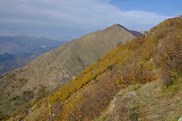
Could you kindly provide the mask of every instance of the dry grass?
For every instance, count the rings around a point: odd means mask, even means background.
[[[143,37],[134,40],[122,45],[120,45],[106,56],[102,58],[96,63],[90,66],[79,75],[76,79],[69,81],[69,82],[39,103],[39,107],[35,104],[35,110],[30,113],[25,119],[31,120],[31,117],[33,117],[37,110],[44,106],[47,107],[51,107],[41,110],[44,114],[40,119],[48,120],[51,118],[57,118],[64,121],[69,120],[69,121],[82,120],[86,121],[93,120],[101,114],[106,111],[109,105],[113,98],[121,89],[126,91],[122,93],[115,102],[118,107],[114,109],[113,113],[106,115],[104,119],[111,120],[155,120],[172,119],[177,117],[181,112],[180,107],[181,109],[181,91],[178,90],[181,88],[175,86],[178,81],[181,77],[180,74],[181,68],[172,69],[173,72],[177,73],[173,80],[174,84],[166,88],[164,88],[160,82],[155,80],[163,79],[164,74],[160,72],[164,72],[163,67],[162,61],[159,60],[165,54],[160,54],[160,48],[174,40],[171,39],[167,39],[173,32],[180,36],[174,39],[179,42],[181,42],[182,29],[180,28],[182,23],[182,18],[175,18],[166,21],[160,24],[149,32]],[[140,88],[138,86],[133,88],[129,92],[127,86],[139,84],[145,85]],[[172,60],[179,60],[177,56],[181,53],[176,53]],[[61,107],[58,111],[54,106],[60,103]],[[47,114],[50,110],[55,113]],[[171,43],[168,47],[173,47],[174,45]],[[171,61],[170,58],[167,58],[166,62]],[[181,61],[179,61],[180,66],[181,65]],[[164,48],[164,52],[167,52]],[[175,92],[175,96],[174,93],[169,92]],[[170,99],[170,101],[166,101]]]

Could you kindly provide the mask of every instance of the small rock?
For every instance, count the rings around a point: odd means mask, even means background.
[[[182,115],[178,120],[178,121],[182,121]]]
[[[128,93],[128,96],[131,97],[136,97],[137,96],[136,92],[131,91],[131,92]]]

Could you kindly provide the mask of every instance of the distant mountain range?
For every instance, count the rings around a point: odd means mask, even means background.
[[[64,44],[57,48],[42,55],[34,60],[29,64],[22,68],[16,70],[3,76],[0,80],[1,85],[0,86],[1,90],[0,93],[1,97],[0,102],[1,102],[0,107],[0,112],[3,112],[5,116],[16,112],[17,114],[18,109],[22,108],[29,105],[29,104],[41,99],[51,92],[58,88],[64,84],[69,80],[74,78],[82,71],[90,65],[96,62],[102,57],[120,44],[125,43],[135,38],[136,32],[138,36],[142,35],[137,32],[129,30],[118,24],[114,24],[114,25],[103,30],[97,31],[84,36],[78,39],[76,39]],[[41,45],[40,47],[42,47],[42,42]],[[47,46],[49,45],[43,44]]]
[[[64,43],[63,41],[56,41],[44,38],[40,38],[25,36],[17,36],[13,37],[7,36],[0,36],[0,74],[1,74],[5,73],[22,66],[28,64],[31,60],[44,53],[54,48],[55,48]]]

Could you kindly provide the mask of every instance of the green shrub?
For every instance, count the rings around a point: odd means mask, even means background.
[[[131,121],[138,121],[139,115],[138,110],[137,112],[138,106],[135,106],[131,108],[130,111],[130,117]]]

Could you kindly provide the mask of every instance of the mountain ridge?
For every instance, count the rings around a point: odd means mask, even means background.
[[[161,23],[155,27],[144,36],[120,45],[112,51],[110,51],[107,55],[100,59],[94,64],[91,65],[83,71],[82,71],[80,75],[67,83],[42,100],[30,107],[31,111],[27,114],[20,114],[19,116],[28,121],[35,120],[67,120],[71,121],[80,120],[112,121],[125,120],[127,121],[132,120],[177,120],[180,116],[182,112],[180,110],[182,106],[180,102],[181,98],[182,90],[180,86],[182,83],[182,58],[181,60],[182,54],[182,28],[181,30],[182,22],[182,18],[172,18],[174,19],[169,19]],[[113,111],[109,111],[108,105],[111,104]],[[117,104],[117,106],[113,105]]]
[[[44,97],[51,92],[56,89],[63,85],[64,83],[78,75],[81,71],[91,64],[95,62],[100,58],[117,46],[117,45],[121,43],[125,43],[130,40],[136,37],[131,33],[120,27],[116,27],[114,28],[106,29],[94,32],[86,35],[80,38],[69,42],[53,50],[48,52],[32,61],[32,62],[24,67],[7,74],[2,78],[0,80],[2,89],[1,93],[2,97],[2,103],[0,106],[1,112],[6,112],[5,116],[13,112],[17,112],[17,109],[28,105]],[[6,108],[7,105],[11,105],[10,107]],[[6,98],[6,100],[3,100],[3,97]],[[9,93],[13,91],[13,93]],[[20,104],[17,102],[21,102]]]
[[[114,24],[110,27],[113,28],[111,27],[115,28],[118,27],[122,28],[131,33],[135,36],[138,37],[142,36],[143,34],[137,31],[128,29],[120,24],[116,24],[118,23]]]

